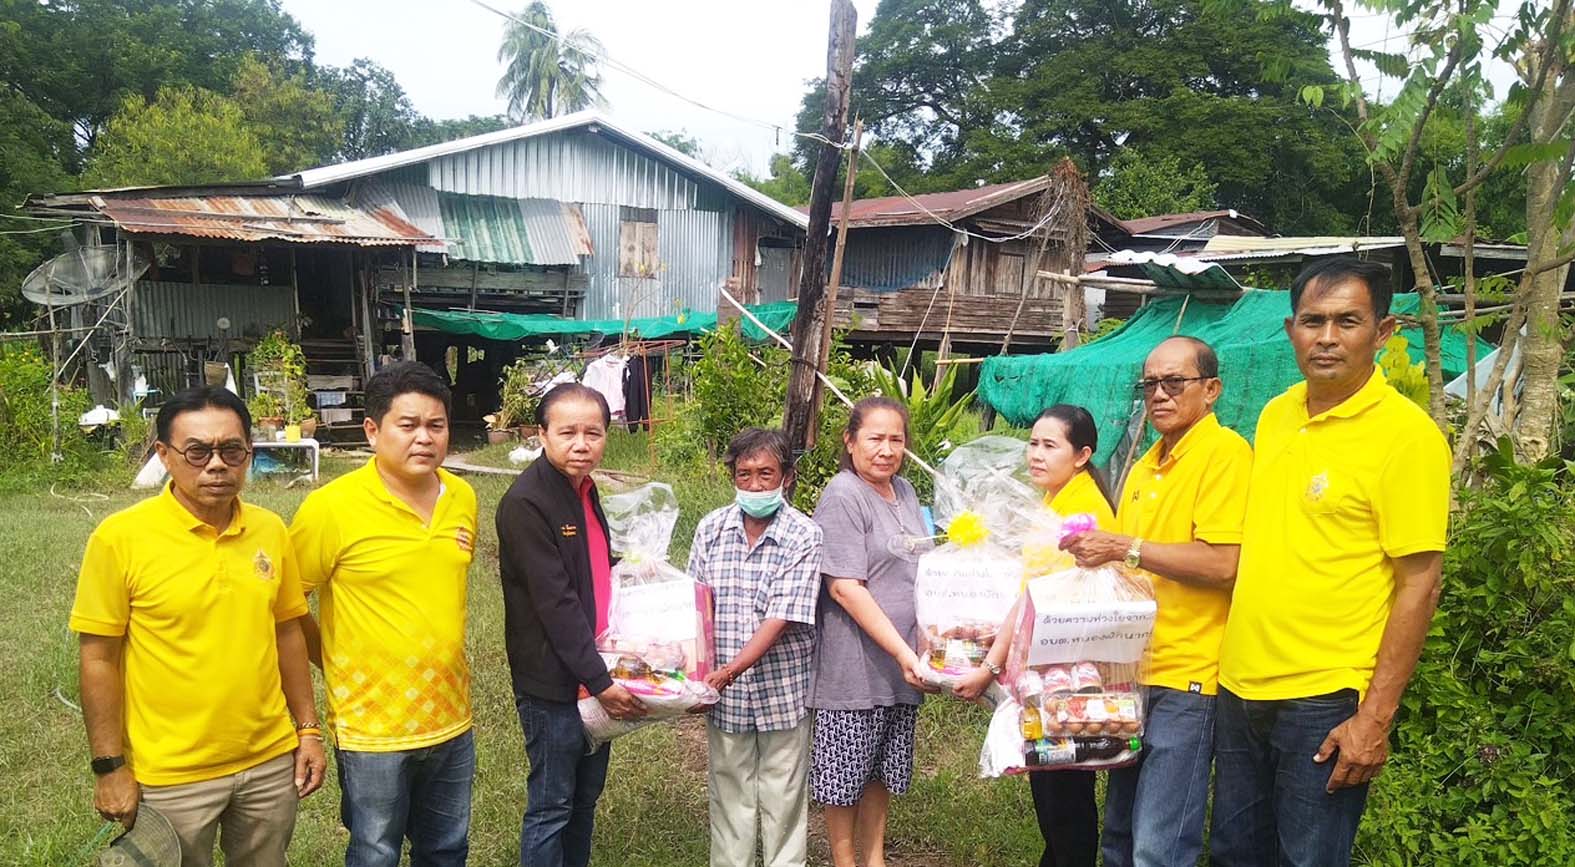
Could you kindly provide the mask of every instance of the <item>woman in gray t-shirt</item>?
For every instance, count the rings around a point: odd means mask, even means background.
[[[915,676],[918,638],[913,591],[918,558],[914,540],[925,540],[926,530],[913,486],[898,475],[907,438],[908,412],[900,403],[880,396],[858,401],[843,436],[842,470],[826,485],[813,517],[823,530],[822,573],[824,578],[815,621],[818,623],[808,707],[815,709],[810,794],[823,807],[835,867],[855,867],[855,829],[863,843],[863,861],[880,864],[890,794],[905,794],[911,782],[917,709],[924,691],[933,691]],[[928,548],[928,541],[918,541],[919,552]]]

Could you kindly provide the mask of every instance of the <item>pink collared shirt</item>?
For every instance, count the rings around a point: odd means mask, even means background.
[[[591,570],[596,613],[595,635],[599,637],[607,630],[611,592],[610,561],[606,530],[597,516],[591,497],[594,483],[588,475],[579,483],[579,494],[585,519],[586,532],[585,537]]]

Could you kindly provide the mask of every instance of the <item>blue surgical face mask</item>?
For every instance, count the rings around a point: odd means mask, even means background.
[[[755,518],[766,518],[772,516],[782,507],[784,500],[781,486],[771,490],[758,492],[735,489],[735,501],[744,513]]]

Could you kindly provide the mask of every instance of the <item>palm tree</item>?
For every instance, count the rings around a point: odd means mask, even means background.
[[[600,91],[602,79],[597,63],[603,49],[600,42],[585,29],[577,29],[559,38],[550,37],[517,21],[509,21],[497,57],[507,66],[497,85],[496,95],[508,98],[508,114],[515,120],[545,119],[605,103]],[[518,18],[554,35],[558,32],[550,10],[542,0],[533,0]]]

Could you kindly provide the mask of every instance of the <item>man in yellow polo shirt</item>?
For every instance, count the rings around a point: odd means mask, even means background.
[[[1158,345],[1146,359],[1140,388],[1150,422],[1161,437],[1130,470],[1117,505],[1118,534],[1095,532],[1072,537],[1064,544],[1084,567],[1120,561],[1151,574],[1158,608],[1144,683],[1148,711],[1142,756],[1138,765],[1109,772],[1102,849],[1106,867],[1195,865],[1201,852],[1212,763],[1220,644],[1236,571],[1253,452],[1241,435],[1220,425],[1212,410],[1222,391],[1217,355],[1205,342],[1189,337],[1172,337]]]
[[[324,672],[342,792],[341,815],[350,832],[346,867],[396,867],[406,838],[410,841],[410,862],[425,867],[459,867],[466,862],[475,755],[471,731],[470,680],[464,645],[468,574],[477,532],[477,500],[469,484],[439,467],[448,451],[450,391],[433,370],[417,362],[398,362],[379,370],[367,383],[365,433],[375,455],[366,465],[339,478],[306,498],[290,527],[306,590],[320,592],[321,631],[307,617],[307,637]]]
[[[81,696],[96,782],[94,806],[103,817],[133,825],[142,803],[169,819],[180,841],[182,864],[192,867],[211,865],[216,837],[230,867],[283,867],[300,799],[321,786],[326,763],[299,618],[307,610],[284,523],[277,515],[239,500],[251,454],[249,412],[239,397],[223,389],[203,388],[179,392],[159,408],[156,451],[172,480],[160,494],[107,517],[89,537],[82,564],[69,626],[80,635]]]
[[[1450,457],[1445,438],[1424,411],[1389,386],[1373,362],[1395,328],[1388,270],[1381,265],[1340,257],[1308,266],[1293,284],[1285,326],[1305,380],[1270,402],[1260,416],[1239,575],[1222,649],[1220,706],[1217,730],[1217,789],[1211,845],[1213,863],[1229,865],[1347,865],[1369,787],[1387,759],[1389,729],[1423,645],[1439,592],[1448,516]]]

